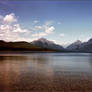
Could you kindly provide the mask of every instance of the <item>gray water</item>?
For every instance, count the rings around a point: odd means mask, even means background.
[[[9,54],[9,53],[7,54],[3,53],[5,54],[0,54],[0,91],[42,91],[40,90],[47,91],[84,91],[84,92],[88,91],[92,91],[92,53],[42,53],[18,54],[13,54],[15,53]]]

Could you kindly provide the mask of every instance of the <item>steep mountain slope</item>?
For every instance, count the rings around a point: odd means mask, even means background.
[[[39,38],[41,39],[36,40],[30,43],[32,44],[46,49],[50,49],[63,51],[64,49],[62,46],[58,45],[51,41],[48,41],[48,40],[44,38]]]
[[[91,52],[92,52],[92,38],[90,39],[86,42],[82,43],[79,48],[80,51]]]
[[[85,52],[92,52],[92,38],[90,39],[86,42],[81,43],[83,42],[80,41],[77,41],[69,45],[66,49],[70,51]]]
[[[1,40],[0,43],[0,52],[2,50],[3,51],[7,51],[5,50],[12,51],[64,51],[64,48],[62,46],[55,44],[51,41],[49,41],[43,38],[42,38],[40,39],[39,39],[30,43],[24,41],[16,42],[6,42]]]
[[[82,43],[80,40],[77,40],[77,41],[69,45],[66,49],[69,50],[79,50],[79,48]]]

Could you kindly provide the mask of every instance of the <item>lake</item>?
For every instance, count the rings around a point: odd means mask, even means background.
[[[6,91],[13,92],[19,91],[38,92],[52,92],[50,91],[57,92],[92,92],[92,53],[25,53],[21,54],[17,53],[18,54],[10,53],[1,53],[0,56],[0,91],[8,92]]]

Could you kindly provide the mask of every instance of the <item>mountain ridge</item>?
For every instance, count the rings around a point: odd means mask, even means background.
[[[56,44],[52,41],[50,41],[44,38],[40,38],[40,39],[32,41],[32,42],[21,41],[13,42],[6,42],[2,40],[0,40],[0,51],[8,51],[6,50],[11,51],[47,51],[62,52],[92,52],[92,38],[90,39],[86,42],[82,42],[79,40],[76,41],[65,48],[62,46],[58,44]]]
[[[89,40],[85,42],[81,42],[77,44],[75,44],[76,42],[73,43],[69,45],[66,49],[70,51],[85,52],[92,52],[92,38],[90,39]]]
[[[78,50],[80,45],[81,44],[83,43],[79,40],[76,41],[65,48],[68,50]]]
[[[59,51],[64,50],[63,46],[56,44],[52,41],[50,41],[44,38],[39,38],[41,39],[35,40],[32,42],[31,43],[31,44],[44,48],[45,48],[49,49],[47,48],[52,49],[53,48],[55,50],[61,50]]]
[[[7,51],[5,50],[12,51],[64,51],[64,48],[62,46],[58,45],[57,45],[51,41],[49,41],[45,39],[41,38],[42,39],[39,39],[35,41],[29,43],[29,42],[22,41],[14,42],[7,42],[0,40],[0,51]],[[56,47],[61,47],[59,48],[54,48]],[[33,43],[36,42],[35,44]],[[38,44],[40,45],[37,45]],[[54,45],[54,46],[53,47],[53,45]]]

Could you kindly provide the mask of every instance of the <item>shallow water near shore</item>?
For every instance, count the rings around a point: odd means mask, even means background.
[[[34,53],[16,54],[12,53],[8,54],[2,53],[4,54],[0,54],[0,91],[6,91],[12,92],[17,91],[21,91],[43,92],[52,92],[50,91],[59,92],[80,92],[92,92],[92,53]]]

